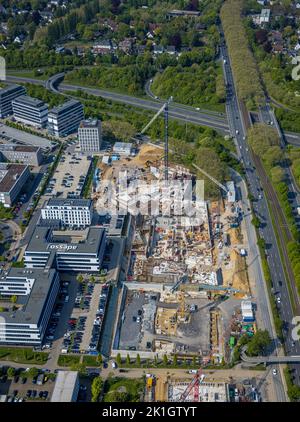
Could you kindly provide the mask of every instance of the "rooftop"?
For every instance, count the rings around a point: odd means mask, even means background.
[[[17,103],[21,105],[26,105],[34,107],[41,107],[45,106],[45,102],[36,98],[33,98],[29,96],[25,95],[21,95],[13,100],[14,103]]]
[[[76,106],[80,105],[82,103],[78,102],[80,101],[74,100],[73,99],[68,101],[63,104],[53,108],[49,111],[49,114],[53,115],[54,114],[59,114],[64,112],[70,108]]]
[[[36,146],[10,144],[0,144],[0,151],[8,151],[27,152],[37,152],[40,148]]]
[[[70,253],[80,253],[82,254],[97,253],[106,229],[94,227],[90,227],[85,230],[78,231],[74,230],[56,231],[46,227],[37,226],[34,231],[25,251],[28,252],[51,252],[53,249],[63,253],[67,251]]]
[[[78,379],[78,371],[58,371],[53,392],[51,402],[71,402],[73,399],[73,394],[76,383]]]
[[[26,301],[22,308],[21,308],[16,311],[8,313],[6,312],[0,313],[0,319],[4,318],[6,323],[28,323],[37,324],[48,296],[49,291],[57,271],[53,269],[47,270],[39,269],[11,268],[6,276],[0,278],[0,282],[17,279],[20,281],[20,279],[29,279],[33,280],[33,285],[30,294],[26,297]]]
[[[10,192],[13,187],[19,178],[26,169],[28,166],[20,164],[14,164],[0,163],[0,192]]]
[[[0,97],[5,94],[6,94],[11,91],[13,91],[19,88],[21,88],[21,86],[20,85],[12,84],[10,85],[9,85],[4,88],[0,89]]]
[[[92,203],[92,201],[88,199],[74,199],[56,198],[50,198],[47,204],[49,206],[58,206],[81,207],[90,207]]]
[[[97,128],[100,122],[98,119],[89,119],[85,120],[82,120],[80,123],[79,129],[80,128]]]

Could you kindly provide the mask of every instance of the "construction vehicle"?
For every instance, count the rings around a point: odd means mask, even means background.
[[[179,398],[179,402],[185,402],[187,398],[192,390],[193,388],[193,402],[199,402],[199,386],[203,381],[205,376],[202,372],[201,368],[199,368],[196,375]]]

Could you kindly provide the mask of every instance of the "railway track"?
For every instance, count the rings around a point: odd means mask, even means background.
[[[285,217],[278,200],[277,195],[267,176],[259,157],[253,153],[253,158],[256,168],[258,174],[262,184],[264,192],[267,198],[268,202],[272,207],[272,211],[274,218],[278,235],[280,246],[282,252],[287,275],[290,281],[290,285],[293,293],[293,297],[292,304],[294,302],[296,306],[298,316],[300,311],[300,306],[299,297],[296,285],[294,274],[292,270],[286,246],[286,241],[288,242],[293,240],[293,237],[290,231],[286,222]]]

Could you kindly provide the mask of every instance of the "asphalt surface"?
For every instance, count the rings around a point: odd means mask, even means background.
[[[261,186],[260,181],[253,169],[253,161],[246,139],[246,131],[244,119],[238,101],[234,84],[233,77],[226,45],[224,44],[220,48],[223,61],[223,67],[227,88],[226,111],[231,132],[233,136],[235,136],[238,154],[244,163],[249,189],[256,200],[253,204],[254,211],[263,217],[265,224],[260,230],[260,236],[263,237],[268,245],[268,253],[271,273],[274,286],[276,290],[281,290],[282,304],[282,308],[286,311],[281,314],[283,319],[290,323],[292,316],[292,307],[289,298],[287,286],[281,262],[278,248],[272,226],[271,218],[267,207],[267,203],[264,195],[261,191]],[[279,353],[280,344],[277,340],[271,319],[268,303],[268,298],[261,288],[261,293],[257,297],[262,319],[266,328],[274,340],[275,355]],[[286,401],[282,379],[280,382],[276,383],[275,388],[278,402]],[[293,351],[293,354],[300,354],[299,341]],[[286,342],[291,346],[292,339],[289,332],[286,336]],[[264,280],[259,278],[256,281],[258,285]],[[297,371],[297,384],[299,381],[299,376]],[[278,378],[282,376],[279,371]]]
[[[59,74],[55,75],[45,82],[45,81],[29,78],[8,75],[7,80],[15,83],[20,82],[38,84],[44,85],[48,89],[57,93],[62,92],[66,92],[74,90],[81,89],[88,93],[105,98],[105,99],[119,102],[148,110],[158,111],[164,102],[159,99],[155,99],[150,89],[150,82],[148,81],[145,87],[146,93],[152,99],[143,99],[100,89],[94,89],[76,85],[64,84],[60,84],[59,89],[56,86],[56,82],[61,82],[63,74]],[[225,135],[229,133],[228,121],[225,114],[207,110],[202,110],[198,111],[193,107],[176,103],[172,103],[169,108],[170,110],[169,115],[173,118],[182,121],[210,127]],[[300,146],[300,134],[289,132],[284,132],[287,142],[295,146]]]

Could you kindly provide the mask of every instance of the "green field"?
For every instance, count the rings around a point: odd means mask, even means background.
[[[106,380],[104,387],[104,395],[103,402],[135,402],[140,401],[144,386],[144,382],[143,379],[131,379],[115,377],[111,377]]]
[[[68,355],[60,355],[58,359],[58,365],[61,366],[71,366],[75,364],[79,364],[80,360],[80,356]]]
[[[44,352],[35,352],[30,348],[22,348],[4,347],[0,347],[0,360],[4,360],[19,363],[25,363],[42,365],[46,363],[48,359],[49,354]]]

